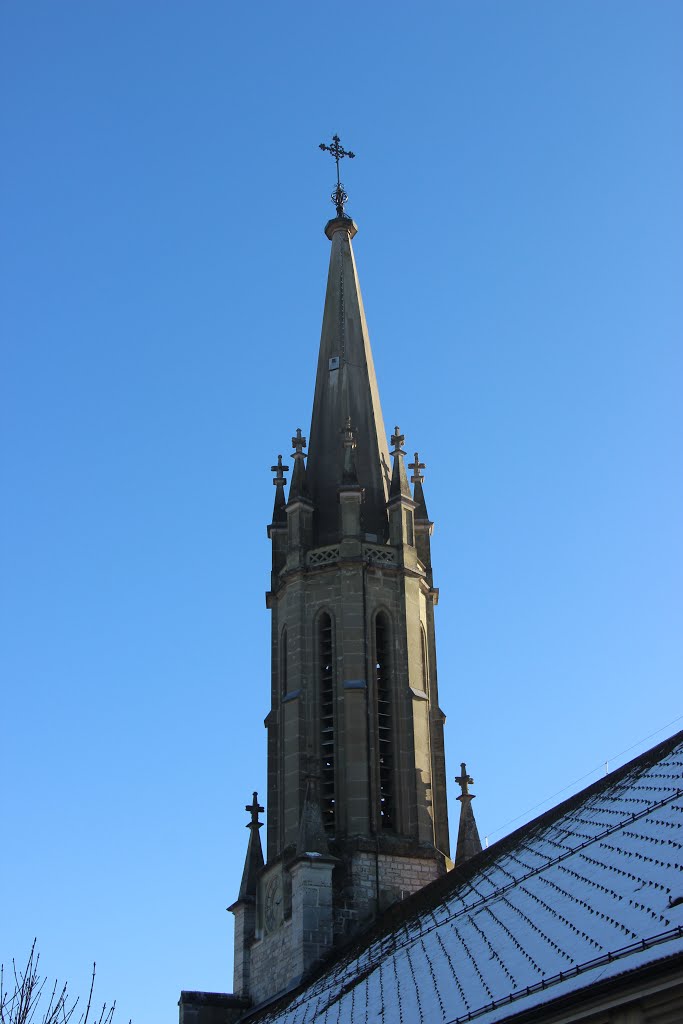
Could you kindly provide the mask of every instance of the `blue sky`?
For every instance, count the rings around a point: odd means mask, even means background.
[[[0,959],[23,955],[37,934],[46,970],[84,988],[91,960],[98,959],[99,997],[119,1000],[120,1019],[157,1024],[174,1019],[180,988],[230,991],[232,927],[225,908],[236,896],[247,837],[243,808],[254,788],[265,794],[265,718],[269,694],[268,523],[273,495],[269,468],[298,425],[308,432],[329,247],[321,229],[332,211],[333,162],[316,148],[336,131],[358,157],[342,173],[360,233],[354,241],[387,428],[397,423],[427,464],[425,492],[433,521],[440,697],[446,715],[449,779],[468,761],[481,833],[498,839],[511,821],[611,760],[614,767],[681,725],[681,663],[683,475],[681,471],[683,181],[683,8],[675,2],[492,2],[248,5],[219,2],[5,2],[0,5],[0,110],[4,155],[0,170],[0,271],[2,502],[2,806]],[[451,782],[452,831],[458,809]]]

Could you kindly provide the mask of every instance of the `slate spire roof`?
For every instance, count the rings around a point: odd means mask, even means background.
[[[271,467],[271,471],[275,473],[273,481],[276,489],[272,519],[272,525],[286,525],[286,505],[285,488],[287,481],[285,475],[289,470],[289,466],[284,465],[281,453],[278,457],[277,464]]]
[[[461,775],[454,780],[461,786],[461,794],[456,798],[461,804],[461,809],[455,861],[456,864],[460,864],[482,851],[482,847],[471,804],[475,796],[469,792],[469,785],[474,785],[474,780],[467,773],[464,761],[461,765]]]
[[[259,875],[264,865],[263,853],[260,839],[259,830],[263,824],[258,820],[259,814],[264,812],[264,808],[258,804],[258,794],[254,790],[252,804],[245,806],[245,810],[250,812],[250,821],[246,826],[250,832],[248,845],[238,899],[255,898],[256,896]]]
[[[406,452],[401,448],[406,438],[400,433],[400,429],[397,425],[394,432],[391,437],[392,448],[391,455],[393,459],[393,468],[389,494],[390,500],[396,498],[409,498],[412,502],[412,497],[406,471],[404,459]]]
[[[408,464],[408,468],[414,470],[411,479],[414,486],[413,495],[413,499],[415,503],[415,518],[429,522],[429,517],[426,504],[423,487],[424,476],[421,471],[425,469],[425,464],[420,461],[418,452],[414,452],[414,463]]]
[[[294,450],[292,457],[294,465],[290,487],[289,496],[289,502],[299,498],[308,498],[307,479],[304,450],[306,447],[306,439],[302,434],[301,428],[297,428],[296,433],[291,440]]]
[[[456,867],[448,874],[389,910],[369,931],[345,951],[339,951],[297,990],[244,1018],[262,1024],[400,1024],[425,1022],[494,1024],[558,999],[578,1000],[585,989],[664,963],[683,963],[683,731]]]
[[[332,242],[311,424],[307,478],[309,493],[316,507],[316,540],[321,545],[337,540],[338,530],[337,490],[342,482],[344,453],[340,440],[340,429],[350,420],[353,427],[356,446],[353,453],[358,482],[364,491],[363,516],[363,531],[376,535],[381,543],[387,539],[388,525],[386,509],[391,469],[371,347],[351,241],[357,231],[355,223],[346,216],[331,220],[324,230]]]

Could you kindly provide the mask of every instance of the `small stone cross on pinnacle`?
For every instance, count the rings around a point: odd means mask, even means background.
[[[455,778],[455,781],[460,785],[461,791],[461,796],[457,799],[461,799],[464,797],[470,797],[473,795],[469,793],[468,786],[474,784],[473,778],[466,773],[466,765],[463,761],[461,764],[461,775]]]
[[[271,471],[277,474],[273,480],[273,484],[276,486],[283,486],[286,484],[285,473],[289,471],[289,466],[284,466],[282,462],[282,455],[278,455],[278,460],[277,465],[271,467]]]
[[[356,448],[355,432],[352,426],[351,416],[346,418],[344,426],[341,431],[343,440],[342,443],[345,448]]]
[[[334,158],[336,162],[337,178],[337,184],[335,190],[331,195],[331,199],[336,208],[339,217],[345,217],[344,204],[349,199],[340,180],[339,163],[342,158],[347,157],[351,159],[355,158],[355,153],[345,150],[342,146],[340,142],[339,136],[335,134],[332,139],[332,144],[328,145],[323,143],[319,144],[319,148],[330,153]]]
[[[261,828],[263,823],[258,820],[258,814],[264,812],[264,806],[259,805],[257,792],[254,790],[252,805],[245,805],[245,810],[251,813],[251,820],[246,827],[253,830]]]
[[[424,479],[424,475],[419,471],[425,469],[425,464],[420,462],[418,453],[414,452],[414,463],[408,464],[408,468],[414,471],[411,477],[411,483],[422,483]]]
[[[307,444],[307,439],[302,434],[301,428],[297,428],[295,436],[291,439],[294,450],[293,454],[294,458],[305,458],[303,450]]]
[[[396,425],[394,434],[391,437],[391,443],[394,447],[391,453],[392,456],[405,455],[405,453],[401,447],[405,440],[405,436],[400,433],[400,428]]]

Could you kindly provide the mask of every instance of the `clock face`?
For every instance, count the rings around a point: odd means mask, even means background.
[[[268,881],[266,885],[264,903],[264,919],[265,929],[268,933],[272,931],[281,923],[282,891],[282,882],[279,874],[275,874]]]

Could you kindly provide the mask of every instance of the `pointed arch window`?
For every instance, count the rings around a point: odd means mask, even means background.
[[[420,624],[420,645],[421,667],[421,689],[427,692],[428,690],[428,668],[427,645],[424,627]]]
[[[385,616],[381,614],[377,616],[375,627],[375,678],[377,703],[379,774],[380,825],[383,830],[394,829],[393,736],[390,652],[390,637],[389,626]]]
[[[287,627],[282,630],[280,645],[280,675],[281,695],[286,696],[288,692],[288,660],[287,637]]]
[[[320,724],[321,777],[320,782],[321,811],[325,829],[333,833],[335,825],[335,748],[334,725],[334,679],[332,622],[329,614],[325,613],[319,617],[318,633]]]

